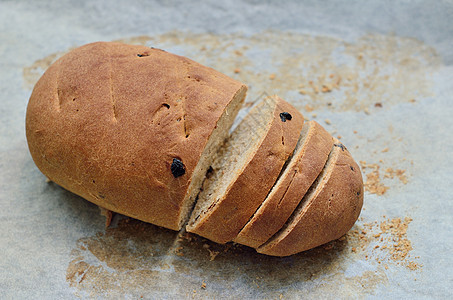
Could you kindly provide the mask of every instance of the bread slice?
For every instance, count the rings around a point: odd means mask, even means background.
[[[283,228],[264,244],[256,250],[260,253],[276,256],[286,256],[310,249],[338,238],[345,234],[354,224],[360,213],[363,202],[363,183],[360,169],[344,146],[336,140],[325,167],[315,182],[287,222]]]
[[[225,145],[221,149],[217,158],[212,165],[212,172],[204,182],[202,190],[198,196],[197,203],[187,226],[187,231],[197,234],[219,243],[229,242],[235,237],[250,218],[265,198],[278,176],[285,162],[293,152],[298,140],[304,121],[303,117],[292,105],[275,96],[267,98],[259,104],[255,106],[235,130]]]
[[[218,148],[229,134],[229,130],[245,97],[246,87],[239,82],[189,59],[157,49],[109,42],[99,42],[80,47],[63,56],[48,69],[35,86],[28,105],[26,119],[26,131],[30,152],[38,168],[53,181],[68,190],[106,209],[177,231],[186,223],[207,170]]]
[[[314,121],[305,123],[299,140],[292,158],[265,200],[241,231],[234,241],[241,244],[256,248],[260,246],[275,234],[285,223],[322,170],[325,165],[333,144],[333,137],[320,125]]]

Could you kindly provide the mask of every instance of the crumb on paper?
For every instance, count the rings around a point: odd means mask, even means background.
[[[219,251],[215,251],[208,248],[205,248],[209,251],[210,261],[214,261],[217,256],[220,252]]]
[[[205,282],[203,281],[201,284],[201,288],[204,289],[206,289],[207,286]]]
[[[277,74],[274,73],[270,74],[269,78],[270,80],[274,80],[276,76],[276,75]]]
[[[331,121],[329,119],[325,119],[324,121],[327,125],[331,125]]]
[[[180,256],[184,256],[184,254],[185,253],[181,252],[183,248],[184,247],[180,246],[176,248],[174,252],[175,252],[176,255],[182,257]]]
[[[407,230],[409,225],[412,221],[412,218],[408,217],[401,218],[397,217],[392,219],[385,219],[379,222],[377,221],[362,224],[363,227],[356,225],[346,235],[351,252],[355,255],[362,255],[365,260],[373,259],[379,264],[385,263],[383,268],[388,269],[388,263],[391,262],[396,265],[404,266],[411,270],[416,270],[423,266],[415,260],[420,258],[419,256],[411,257],[410,252],[413,250],[411,242],[407,237]]]
[[[323,93],[327,93],[332,91],[332,86],[328,84],[324,84],[323,86],[322,84],[322,91]]]
[[[387,147],[385,148],[380,152],[385,153],[389,151],[389,148]]]
[[[306,95],[307,93],[304,89],[300,89],[302,90],[299,90],[299,93],[302,95]]]
[[[239,73],[242,71],[238,68],[235,68],[234,71],[234,73],[238,74]]]
[[[407,184],[408,181],[406,176],[405,174],[405,170],[399,169],[393,170],[395,169],[389,168],[387,168],[385,172],[384,178],[389,178],[394,179],[392,178],[397,177],[403,184]]]
[[[304,106],[305,110],[305,111],[310,112],[312,112],[314,110],[313,106],[312,106],[308,104],[307,104]]]
[[[373,105],[376,107],[382,108],[380,107],[382,107],[382,103],[378,102]]]
[[[109,210],[99,206],[100,212],[101,215],[105,217],[106,217],[105,228],[108,228],[111,224],[114,214],[115,213]]]
[[[389,188],[389,187],[384,185],[381,181],[380,176],[380,166],[377,164],[368,164],[364,161],[360,161],[360,164],[363,170],[367,169],[371,169],[371,173],[370,171],[366,176],[366,180],[364,184],[364,186],[365,190],[372,194],[383,195],[384,195]]]

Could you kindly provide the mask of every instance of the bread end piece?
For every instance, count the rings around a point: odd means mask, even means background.
[[[264,244],[256,250],[260,253],[275,256],[287,256],[310,249],[339,238],[348,232],[359,216],[363,203],[363,183],[361,171],[344,145],[336,140],[327,162],[326,166],[283,228]]]

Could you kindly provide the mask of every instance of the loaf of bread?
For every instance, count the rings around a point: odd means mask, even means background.
[[[245,85],[218,72],[186,58],[153,48],[106,42],[98,42],[75,49],[52,64],[35,86],[29,101],[26,118],[26,134],[31,155],[38,168],[52,181],[105,209],[175,230],[186,230],[220,243],[234,241],[254,248],[262,254],[285,256],[312,248],[340,237],[350,229],[358,217],[363,203],[363,185],[360,170],[344,146],[333,138],[316,122],[304,122],[302,114],[278,96],[268,97],[253,107],[230,135],[230,129],[243,103],[247,90]]]

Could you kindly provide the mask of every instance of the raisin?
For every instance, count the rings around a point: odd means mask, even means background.
[[[292,119],[292,115],[290,113],[286,112],[282,112],[281,114],[280,112],[280,117],[282,122],[286,122],[286,120],[290,120]]]
[[[208,178],[208,179],[213,175],[214,171],[214,168],[213,170],[212,166],[210,166],[207,171],[206,174],[206,178]]]
[[[177,159],[178,158],[173,158],[173,161],[171,165],[171,171],[174,177],[176,178],[181,176],[185,174],[185,167],[181,160]]]
[[[346,147],[341,143],[337,144],[334,144],[334,146],[339,147],[343,150],[342,151],[346,150]]]

